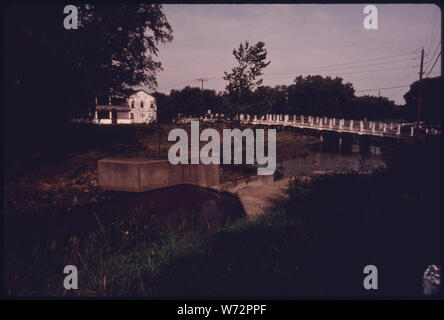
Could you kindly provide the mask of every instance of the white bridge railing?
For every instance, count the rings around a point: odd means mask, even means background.
[[[254,116],[239,114],[231,119],[226,117],[222,114],[213,114],[209,113],[200,119],[205,122],[227,121],[234,120],[255,125],[271,125],[288,126],[300,128],[305,128],[317,130],[350,133],[361,135],[384,136],[400,137],[403,136],[414,136],[416,123],[401,123],[374,121],[339,119],[333,118],[298,115],[267,114],[263,116]],[[440,130],[436,129],[425,129],[425,134],[440,134]],[[409,127],[408,132],[400,132],[403,126]]]

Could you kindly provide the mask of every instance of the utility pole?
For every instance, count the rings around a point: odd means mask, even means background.
[[[204,78],[203,78],[199,78],[195,80],[202,82],[201,83],[201,89],[203,92],[203,86],[204,80],[205,82],[209,80]]]
[[[417,121],[416,136],[419,136],[419,130],[420,120],[421,110],[422,90],[422,84],[423,68],[424,52],[424,48],[422,48],[421,55],[421,60],[419,77],[418,94],[418,102],[417,117]]]

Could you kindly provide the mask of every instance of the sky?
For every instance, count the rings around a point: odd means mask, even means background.
[[[319,74],[323,76],[340,77],[353,84],[357,96],[366,94],[386,97],[398,104],[405,104],[403,96],[410,88],[394,88],[390,87],[408,86],[419,78],[419,71],[421,48],[425,50],[424,78],[441,51],[441,13],[438,6],[431,4],[377,4],[378,16],[378,30],[368,30],[364,28],[364,4],[232,4],[223,5],[205,4],[172,4],[163,6],[165,14],[173,29],[173,42],[159,45],[158,59],[165,70],[159,72],[157,91],[167,93],[172,89],[178,89],[188,86],[202,86],[196,79],[205,78],[204,88],[223,92],[228,81],[222,79],[224,71],[230,71],[237,64],[231,52],[246,40],[252,44],[263,40],[268,53],[267,58],[272,62],[263,71],[263,85],[290,85],[297,75]],[[429,77],[441,75],[441,60],[439,57]]]

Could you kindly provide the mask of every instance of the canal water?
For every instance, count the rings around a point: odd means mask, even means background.
[[[108,221],[116,216],[116,212],[132,216],[137,215],[147,215],[151,217],[153,222],[159,225],[173,228],[179,225],[183,227],[191,227],[198,230],[207,230],[222,226],[231,221],[233,221],[244,216],[245,214],[239,201],[236,196],[190,185],[179,185],[175,186],[141,193],[119,192],[114,193],[115,199],[103,205],[98,209],[98,213]]]
[[[8,227],[5,231],[5,238],[16,245],[25,244],[21,235],[26,234],[26,239],[33,241],[38,241],[54,239],[56,234],[64,234],[65,236],[86,234],[96,231],[102,225],[105,229],[114,223],[147,224],[154,230],[161,230],[179,228],[188,230],[192,228],[197,231],[208,231],[245,216],[242,206],[236,196],[211,190],[188,185],[180,185],[141,193],[119,192],[109,192],[111,199],[72,210],[68,212],[41,212],[37,214],[8,214],[5,218],[5,223]],[[21,230],[20,234],[16,234],[16,230]]]
[[[362,174],[370,174],[376,170],[387,168],[387,163],[383,156],[382,146],[369,145],[367,150],[363,151],[362,145],[353,143],[349,145],[349,148],[343,148],[334,141],[324,141],[306,156],[288,159],[278,162],[277,168],[280,173],[281,178],[287,178],[295,176],[313,176],[319,174],[356,172]]]
[[[245,217],[245,213],[239,200],[236,196],[190,185],[180,185],[141,193],[119,192],[109,192],[111,199],[76,209],[69,212],[42,212],[38,214],[5,215],[5,223],[9,226],[5,231],[6,239],[20,238],[20,235],[9,234],[9,230],[21,230],[23,234],[27,234],[29,239],[53,238],[54,233],[77,234],[87,234],[98,229],[99,221],[105,228],[116,221],[124,221],[128,219],[138,219],[145,223],[161,228],[172,228],[193,229],[199,231],[213,230],[237,219]],[[290,159],[278,163],[278,169],[281,173],[283,178],[294,176],[310,176],[318,174],[334,172],[355,171],[366,173],[372,172],[376,168],[384,167],[384,162],[378,154],[363,155],[359,153],[327,152],[313,152],[306,156]]]
[[[303,157],[301,157],[284,160],[278,164],[278,170],[282,173],[282,178],[286,178],[294,176],[312,176],[317,174],[349,172],[357,172],[363,174],[371,173],[378,169],[382,169],[386,167],[384,160],[379,155],[363,155],[355,153],[346,154],[344,153],[333,153],[315,152]]]
[[[49,248],[54,245],[61,251],[67,244],[68,239],[74,237],[78,238],[92,233],[103,227],[106,231],[113,233],[117,230],[130,230],[136,233],[140,230],[156,233],[171,230],[184,231],[209,232],[230,222],[246,216],[238,198],[232,195],[189,185],[181,185],[168,188],[139,193],[119,192],[110,192],[111,200],[78,208],[68,212],[47,212],[20,214],[9,214],[4,217],[5,225],[4,234],[5,252],[6,268],[8,272],[12,272],[34,262],[33,257],[37,248]]]
[[[121,223],[125,226],[149,226],[151,231],[170,229],[177,229],[185,231],[192,230],[199,232],[208,232],[233,221],[245,217],[245,213],[239,200],[236,196],[211,190],[188,185],[182,185],[140,193],[118,192],[109,192],[111,199],[98,203],[75,209],[69,212],[43,212],[36,214],[9,214],[4,216],[5,226],[4,235],[5,245],[8,249],[6,253],[7,269],[12,270],[19,267],[24,263],[33,263],[32,256],[36,245],[46,247],[57,239],[57,248],[61,247],[70,238],[89,234],[98,230],[103,226],[105,230],[110,230],[113,224]],[[373,167],[381,165],[382,161],[378,155],[362,155],[358,153],[326,152],[314,152],[306,156],[282,161],[278,166],[284,177],[299,175],[312,175],[325,172],[342,171],[351,169],[358,170],[368,167],[369,162]]]

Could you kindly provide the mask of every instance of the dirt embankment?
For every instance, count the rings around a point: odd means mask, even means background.
[[[97,161],[102,158],[108,156],[134,157],[134,156],[158,159],[167,159],[169,147],[175,142],[168,141],[168,134],[170,130],[177,127],[172,125],[162,125],[155,128],[145,129],[135,128],[130,140],[111,144],[109,150],[92,150],[70,154],[66,162],[58,165],[49,165],[30,170],[15,179],[4,182],[4,208],[6,213],[12,212],[35,213],[46,210],[69,211],[78,206],[86,205],[107,199],[109,195],[98,188],[97,173]],[[277,161],[307,155],[313,147],[319,143],[318,139],[297,134],[293,132],[277,132]],[[223,181],[229,181],[258,174],[255,166],[242,165],[221,165],[221,175]],[[229,127],[223,125],[214,127],[220,134],[222,144],[222,129]],[[190,133],[189,124],[180,126]],[[200,129],[204,130],[209,125],[201,125]]]

